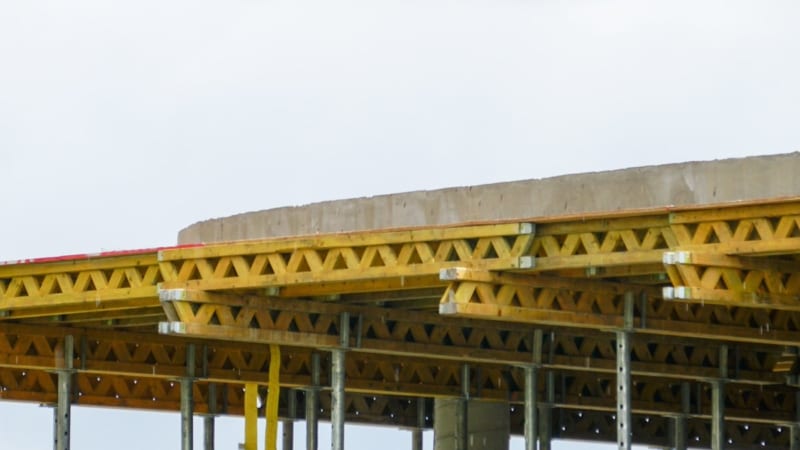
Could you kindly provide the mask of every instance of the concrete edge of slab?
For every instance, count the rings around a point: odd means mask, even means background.
[[[180,231],[178,239],[179,243],[213,242],[323,233],[489,222],[576,217],[636,211],[642,212],[723,204],[776,200],[800,197],[800,152],[785,154],[629,168],[609,171],[557,176],[549,178],[401,193],[321,202],[300,206],[283,207],[240,214],[198,222]]]

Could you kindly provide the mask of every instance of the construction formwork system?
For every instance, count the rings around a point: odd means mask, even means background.
[[[416,431],[432,425],[429,399],[446,397],[508,401],[514,431],[525,434],[528,448],[547,448],[551,438],[578,438],[616,441],[621,449],[638,442],[662,447],[799,448],[797,369],[800,311],[800,200],[777,199],[746,204],[595,214],[591,216],[292,237],[11,262],[0,267],[0,397],[56,404],[57,447],[69,448],[69,404],[181,410],[184,415],[183,448],[191,448],[191,415],[242,414],[253,419],[253,396],[280,390],[279,416],[285,420],[308,419],[311,443],[318,418],[332,420],[335,449],[344,448],[343,421],[391,424]],[[277,369],[280,381],[266,388],[269,368]]]

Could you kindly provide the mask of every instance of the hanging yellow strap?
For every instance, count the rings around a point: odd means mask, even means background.
[[[280,363],[281,361],[279,345],[271,344],[270,349],[269,380],[266,408],[266,433],[265,450],[277,450],[277,436],[280,382]]]
[[[247,383],[245,386],[244,399],[245,425],[245,437],[244,446],[245,450],[257,450],[257,441],[258,395],[258,385],[254,383]]]

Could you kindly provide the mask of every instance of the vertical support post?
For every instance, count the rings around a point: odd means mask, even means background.
[[[538,405],[538,373],[542,360],[542,349],[543,333],[541,329],[534,330],[532,348],[533,346],[533,364],[524,368],[525,372],[525,404],[524,408],[525,420],[524,430],[525,446],[525,450],[536,450],[537,446],[539,426]]]
[[[186,344],[186,371],[185,376],[181,378],[180,382],[181,396],[181,446],[182,450],[193,450],[193,409],[194,405],[193,398],[193,385],[195,373],[195,344]]]
[[[244,450],[257,450],[257,442],[258,396],[258,385],[255,383],[247,383],[245,386],[244,398],[245,428],[245,435]]]
[[[691,390],[688,382],[683,382],[681,385],[681,413],[677,414],[674,418],[672,442],[675,450],[687,450],[688,446],[687,425],[687,418],[690,411],[690,400]]]
[[[800,450],[800,391],[795,391],[795,418],[794,422],[791,426],[790,431],[790,450]]]
[[[721,380],[714,380],[712,383],[712,425],[711,446],[712,450],[722,450],[724,447],[724,398],[723,393],[724,385]]]
[[[719,363],[720,379],[712,381],[712,431],[711,442],[712,450],[723,450],[725,443],[725,434],[724,405],[725,401],[724,388],[725,382],[728,377],[728,346],[723,344],[719,350]]]
[[[547,372],[546,385],[546,402],[540,405],[540,419],[539,448],[541,450],[551,450],[552,433],[553,425],[552,419],[553,413],[553,406],[555,402],[555,374],[552,370]]]
[[[296,412],[297,404],[296,393],[294,389],[290,389],[287,393],[288,394],[287,401],[287,413],[288,419],[282,421],[282,450],[293,450],[294,426],[294,420],[296,417]]]
[[[332,450],[344,450],[344,435],[345,415],[346,411],[345,404],[345,350],[349,344],[349,313],[345,312],[340,315],[340,348],[332,350],[332,408],[331,415],[332,437],[332,442],[331,446]]]
[[[208,414],[205,415],[203,419],[204,425],[204,450],[214,450],[215,442],[215,415],[217,412],[217,392],[215,383],[210,383],[208,387]]]
[[[525,450],[536,450],[538,437],[537,434],[538,423],[537,406],[537,376],[538,368],[534,366],[527,366],[525,369],[525,427],[524,431],[525,441]]]
[[[616,332],[617,380],[617,446],[618,450],[630,450],[632,442],[631,387],[630,354],[630,333],[633,327],[633,317],[634,295],[631,291],[624,293],[624,310],[623,329]]]
[[[55,450],[68,450],[70,446],[71,408],[74,343],[73,338],[70,334],[64,337],[63,354],[63,361],[59,365],[59,370],[57,371],[58,381],[58,393],[57,406],[55,411],[56,417],[55,432],[56,430],[55,445]]]
[[[468,450],[469,438],[469,406],[471,381],[470,372],[470,367],[467,363],[462,366],[461,386],[462,384],[462,397],[459,401],[456,413],[455,434],[455,450]]]
[[[412,432],[412,450],[423,450],[423,433],[426,423],[425,414],[426,416],[425,399],[421,397],[416,399],[417,413],[417,427]]]
[[[318,450],[318,428],[319,406],[320,366],[320,355],[317,353],[312,353],[311,357],[312,385],[306,391],[305,413],[306,423],[306,450]]]

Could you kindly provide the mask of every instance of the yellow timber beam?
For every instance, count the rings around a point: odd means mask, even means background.
[[[470,281],[473,271],[463,271],[464,281],[454,279],[440,300],[439,311],[444,316],[489,320],[538,326],[567,327],[609,331],[623,327],[623,295],[615,288],[581,291],[538,286],[534,276],[528,281],[501,279],[501,284],[484,281]],[[758,308],[728,308],[697,303],[690,306],[685,303],[656,298],[645,297],[636,306],[635,329],[637,333],[732,342],[743,342],[794,346],[800,315],[798,311],[774,311],[771,315]],[[459,278],[459,272],[453,272],[446,277]]]
[[[663,288],[664,299],[699,302],[729,306],[743,306],[792,311],[800,311],[800,260],[771,257],[743,257],[687,251],[664,252],[663,261],[673,286]]]
[[[353,233],[323,236],[291,238],[172,248],[131,253],[59,258],[0,265],[0,316],[16,319],[49,315],[104,314],[108,311],[157,306],[157,286],[176,284],[206,290],[231,290],[274,291],[291,286],[304,286],[308,295],[402,289],[443,285],[438,279],[439,269],[461,265],[496,270],[528,269],[533,265],[532,259],[526,255],[533,237],[534,226],[524,223]]]

